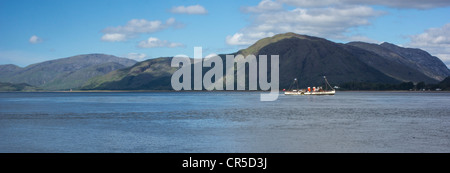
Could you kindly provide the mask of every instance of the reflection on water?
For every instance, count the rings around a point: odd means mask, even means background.
[[[0,152],[450,152],[450,93],[379,92],[339,92],[334,96],[281,96],[275,102],[260,102],[260,92],[119,92],[117,93],[0,93]]]

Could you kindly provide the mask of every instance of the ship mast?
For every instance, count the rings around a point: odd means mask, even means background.
[[[326,89],[327,89],[329,85],[330,89],[334,90],[333,86],[332,88],[331,86],[327,80],[326,76],[323,76],[325,81],[327,85],[326,84]]]
[[[296,87],[297,92],[299,89],[298,82],[297,78],[294,78],[294,80],[292,84],[290,86],[288,90],[289,91],[293,90],[295,88],[293,88],[295,84],[297,88]]]

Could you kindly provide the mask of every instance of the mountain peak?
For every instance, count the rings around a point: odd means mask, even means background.
[[[380,44],[380,46],[390,49],[394,49],[403,48],[395,44],[387,42],[384,42]]]
[[[398,46],[392,43],[386,42],[384,42],[379,45],[392,46]]]
[[[294,37],[302,39],[317,40],[325,40],[322,38],[312,36],[299,34],[291,32],[287,32],[287,33],[278,34],[273,36],[272,38],[279,38],[283,39],[285,38]]]
[[[401,45],[397,45],[392,43],[386,42],[384,42],[380,44],[380,46],[391,50],[395,50],[399,51],[403,49],[406,49],[410,51],[419,51],[425,53],[429,55],[429,53],[421,49],[417,48],[412,48],[404,47]]]
[[[250,54],[257,54],[260,49],[272,43],[274,43],[284,39],[293,38],[293,37],[301,39],[314,40],[326,40],[321,38],[306,35],[302,35],[291,32],[289,32],[285,33],[277,34],[271,37],[267,37],[260,40],[259,40],[248,48],[244,49],[238,51],[238,54],[242,54],[245,56],[249,55]]]
[[[22,68],[18,66],[13,64],[3,64],[5,65],[0,65],[0,71],[5,70],[11,70],[20,69]]]

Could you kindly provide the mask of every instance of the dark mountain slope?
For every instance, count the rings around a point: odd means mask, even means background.
[[[384,42],[379,46],[381,46],[395,52],[408,60],[409,60],[415,63],[411,64],[405,64],[407,65],[418,69],[424,73],[426,75],[437,80],[437,81],[441,81],[447,77],[448,76],[450,76],[450,71],[444,63],[438,58],[429,54],[429,53],[423,50],[415,48],[405,48],[389,43]]]
[[[394,52],[379,45],[361,42],[352,42],[346,44],[348,49],[352,52],[364,62],[369,65],[379,70],[385,74],[391,77],[401,81],[406,82],[412,81],[417,83],[422,81],[428,83],[435,83],[439,82],[439,81],[424,74],[424,72],[418,69],[413,67],[415,63],[411,60],[409,60]]]
[[[323,84],[323,76],[327,76],[330,82],[336,84],[352,81],[377,82],[386,83],[395,83],[399,81],[382,73],[378,70],[366,64],[362,61],[350,51],[344,47],[335,43],[324,39],[304,36],[306,38],[301,38],[295,37],[283,39],[274,43],[272,43],[260,49],[257,54],[262,55],[280,55],[280,88],[287,88],[294,78],[298,78],[301,86],[303,87]]]
[[[156,89],[171,90],[171,76],[177,69],[170,67],[171,58],[165,57],[167,58],[162,58],[152,59],[137,63],[133,66],[119,70],[113,71],[105,75],[93,78],[88,81],[83,85],[82,89],[110,90],[135,90]]]

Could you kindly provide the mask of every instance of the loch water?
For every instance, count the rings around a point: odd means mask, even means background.
[[[268,102],[259,101],[261,92],[8,92],[0,93],[0,153],[20,152],[57,153],[85,152],[90,153],[118,152],[157,153],[183,153],[190,152],[213,153],[222,152],[271,153],[332,152],[450,152],[450,92],[338,92],[333,96],[286,96],[281,93],[276,101]]]

